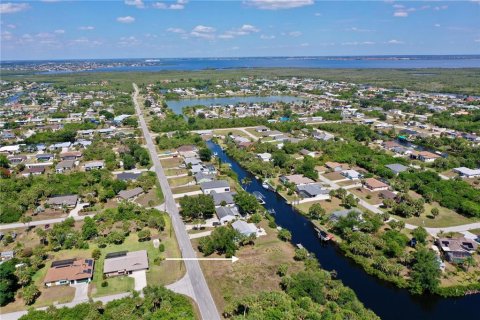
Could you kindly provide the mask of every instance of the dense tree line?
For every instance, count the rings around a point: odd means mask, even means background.
[[[434,124],[440,127],[452,129],[464,132],[469,132],[480,133],[480,110],[472,111],[467,115],[458,115],[452,116],[450,111],[440,113],[436,113],[428,119],[429,122]]]
[[[106,304],[90,302],[80,304],[72,308],[63,307],[58,309],[52,306],[44,310],[31,310],[25,315],[20,318],[23,320],[52,320],[75,319],[96,319],[100,320],[129,319],[133,320],[140,319],[162,320],[185,319],[189,319],[193,320],[196,318],[191,304],[185,296],[171,292],[163,287],[149,285],[143,291],[145,297],[142,298],[137,295],[112,301]]]
[[[63,142],[74,142],[78,130],[83,130],[92,129],[96,128],[96,125],[90,122],[85,122],[83,123],[73,123],[65,124],[63,128],[57,131],[48,130],[41,132],[37,132],[23,141],[27,144],[49,144]]]

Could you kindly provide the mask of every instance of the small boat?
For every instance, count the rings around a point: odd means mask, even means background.
[[[303,245],[301,243],[297,243],[299,244],[296,244],[297,248],[302,249],[304,249]]]
[[[257,191],[254,191],[252,194],[254,195],[259,203],[263,205],[264,203],[265,205],[264,196],[264,195]]]
[[[262,183],[262,186],[263,188],[271,191],[275,191],[275,190],[271,184],[266,180]]]
[[[320,240],[324,241],[328,241],[333,240],[334,236],[331,234],[330,234],[323,230],[319,229],[316,228],[317,233]]]
[[[218,156],[218,153],[216,152],[213,153],[214,156]]]
[[[273,209],[269,209],[267,210],[269,214],[274,215],[276,214],[275,210],[272,208]]]

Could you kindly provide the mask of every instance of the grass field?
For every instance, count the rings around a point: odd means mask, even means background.
[[[175,194],[187,193],[188,192],[198,191],[200,190],[200,186],[196,185],[192,185],[194,186],[186,186],[175,188],[172,189],[172,193]]]
[[[132,91],[132,82],[139,84],[153,83],[165,79],[175,80],[192,78],[193,79],[202,79],[219,80],[228,79],[235,80],[247,76],[272,78],[297,77],[304,77],[319,78],[331,81],[347,81],[357,83],[364,83],[386,87],[408,89],[432,92],[446,92],[472,94],[480,94],[480,90],[477,84],[480,83],[480,74],[476,68],[454,69],[421,69],[421,73],[416,69],[324,69],[302,68],[254,68],[250,69],[209,70],[193,71],[132,72],[99,72],[70,74],[38,75],[28,74],[18,77],[23,73],[3,71],[1,75],[3,80],[11,80],[16,81],[20,79],[42,82],[60,83],[70,85],[108,79],[112,88],[127,91]]]
[[[398,217],[408,223],[421,226],[441,228],[444,227],[460,225],[472,223],[480,221],[480,218],[468,218],[453,211],[449,209],[442,207],[436,203],[431,203],[433,204],[426,203],[424,213],[419,217],[413,217],[406,219]],[[434,219],[430,212],[433,207],[439,208],[439,215]]]
[[[174,187],[181,186],[194,181],[194,178],[191,176],[186,176],[184,177],[169,179],[168,180],[169,185],[173,188]]]
[[[294,261],[294,247],[289,243],[279,240],[277,236],[278,230],[267,227],[267,222],[263,221],[258,225],[266,230],[267,235],[259,238],[255,241],[255,245],[251,246],[241,247],[235,255],[240,260],[232,264],[231,262],[217,261],[201,261],[201,266],[218,309],[222,313],[226,304],[233,299],[260,292],[261,291],[281,291],[279,284],[280,278],[276,273],[280,264],[289,264],[288,273],[292,273],[303,269],[303,263]],[[198,244],[198,238],[191,241],[195,249]],[[214,254],[209,257],[219,257]]]
[[[309,209],[313,204],[318,203],[325,209],[327,215],[334,211],[343,209],[344,208],[340,206],[340,202],[341,203],[339,199],[335,197],[334,197],[329,201],[325,200],[308,202],[306,203],[302,203],[298,205],[295,205],[295,208],[300,211],[307,214]]]

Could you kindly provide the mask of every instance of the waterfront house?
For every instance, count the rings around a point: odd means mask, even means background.
[[[230,192],[231,190],[228,181],[222,180],[212,180],[214,181],[205,182],[200,184],[201,189],[204,194],[209,194],[213,192],[220,193]]]
[[[221,224],[225,224],[234,220],[239,216],[238,209],[235,207],[223,207],[221,206],[214,209],[218,218]]]
[[[264,162],[269,162],[271,160],[272,156],[270,153],[259,153],[258,155],[257,153],[257,158],[258,158]]]
[[[280,182],[284,184],[292,184],[296,186],[303,185],[311,184],[315,183],[315,181],[311,179],[300,174],[296,174],[294,175],[289,175],[285,176],[283,175],[279,177]]]
[[[232,223],[232,227],[242,235],[244,236],[257,235],[258,229],[253,223],[248,223],[242,220],[238,220]]]
[[[203,172],[199,172],[194,175],[195,181],[196,179],[197,184],[200,184],[204,182],[207,182],[215,180],[216,177],[215,174],[212,174]]]
[[[214,191],[213,190],[210,194],[213,198],[215,207],[223,206],[227,206],[231,207],[235,206],[234,195],[236,194],[232,192],[228,192],[218,193]]]
[[[310,184],[298,185],[296,186],[296,190],[298,193],[302,198],[310,198],[310,199],[314,198],[320,200],[325,200],[330,199],[329,190],[323,187],[321,184],[316,183],[314,184]]]
[[[454,263],[462,263],[466,259],[472,255],[477,249],[478,245],[474,240],[468,239],[464,237],[460,237],[458,238],[440,238],[435,241],[437,245],[444,255],[447,261]]]

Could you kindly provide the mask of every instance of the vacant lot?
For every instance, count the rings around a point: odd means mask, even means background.
[[[303,269],[303,262],[297,262],[293,260],[294,254],[294,247],[289,243],[283,242],[277,238],[278,230],[268,228],[267,223],[263,220],[259,225],[266,230],[267,235],[259,238],[255,241],[255,245],[251,246],[242,247],[237,251],[236,255],[240,260],[233,264],[228,261],[201,261],[201,266],[218,309],[220,312],[224,310],[225,305],[233,299],[260,292],[261,291],[281,291],[279,284],[280,278],[276,273],[280,264],[289,264],[288,273],[292,273]],[[192,241],[195,249],[198,244],[198,238]],[[210,257],[218,257],[216,254]],[[202,256],[200,252],[198,256]]]
[[[338,198],[334,197],[329,201],[325,200],[303,203],[296,205],[295,206],[296,209],[307,214],[309,209],[313,204],[318,203],[325,209],[327,215],[334,211],[343,209],[340,204],[341,204],[340,200]]]
[[[165,175],[168,176],[175,176],[185,174],[189,173],[188,172],[188,170],[184,169],[176,169],[170,168],[165,170]]]
[[[163,199],[163,196],[160,190],[159,190],[155,187],[148,191],[147,193],[140,196],[134,201],[144,207],[154,207],[160,205]],[[159,196],[162,195],[162,197]]]
[[[382,204],[383,200],[379,195],[380,192],[372,192],[362,187],[358,188],[355,188],[349,189],[349,191],[368,203],[374,205]]]
[[[194,186],[186,186],[175,188],[172,189],[172,193],[175,194],[187,193],[188,192],[198,191],[200,190],[200,186],[196,185],[192,185]]]
[[[182,162],[181,158],[177,157],[178,158],[174,158],[164,159],[160,160],[161,163],[163,168],[166,169],[174,167],[178,167]]]
[[[175,187],[184,185],[190,183],[194,181],[194,178],[191,176],[183,176],[185,177],[173,178],[169,179],[168,181],[169,185],[173,188]]]
[[[442,207],[436,202],[430,204],[428,203],[425,204],[425,210],[423,214],[419,217],[413,217],[406,219],[402,218],[406,223],[410,223],[416,225],[423,225],[426,227],[434,227],[438,228],[452,226],[467,224],[480,221],[480,218],[469,218],[459,214],[452,210]],[[434,207],[438,208],[440,212],[438,216],[434,218],[431,214],[431,209]]]
[[[334,181],[338,180],[342,180],[346,178],[338,172],[330,172],[328,173],[323,174],[323,176],[330,180]]]

